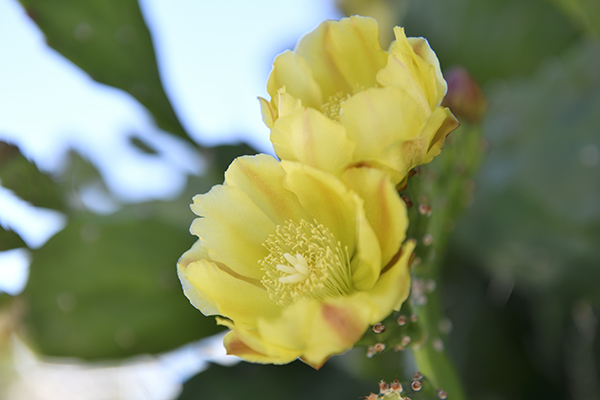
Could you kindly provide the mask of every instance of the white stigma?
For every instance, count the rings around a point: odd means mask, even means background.
[[[280,271],[290,275],[278,278],[281,283],[296,283],[304,281],[308,277],[309,273],[309,268],[307,263],[305,259],[301,254],[297,253],[296,256],[293,256],[289,253],[282,254],[286,260],[292,265],[290,266],[279,264],[275,267]]]

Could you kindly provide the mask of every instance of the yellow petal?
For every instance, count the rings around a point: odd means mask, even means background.
[[[228,354],[237,355],[249,361],[264,363],[275,363],[279,364],[291,362],[301,356],[301,352],[297,349],[293,349],[270,342],[266,341],[260,334],[256,326],[250,326],[234,322],[228,319],[217,317],[217,323],[230,329],[234,334],[224,337],[224,344],[227,349]],[[243,353],[247,353],[250,357],[258,359],[257,361],[251,360]],[[250,350],[244,348],[247,346]]]
[[[359,162],[366,160],[375,160],[399,171],[404,175],[412,168],[411,161],[406,158],[402,152],[386,152],[391,143],[402,143],[418,135],[422,126],[430,112],[428,108],[424,109],[411,97],[406,95],[401,89],[387,87],[385,88],[372,88],[355,95],[345,102],[342,106],[343,112],[341,118],[341,122],[346,129],[347,136],[356,143],[354,154],[354,161]],[[423,156],[427,151],[428,146],[424,150]]]
[[[396,159],[398,160],[410,170],[416,166],[425,164],[429,162],[440,153],[444,145],[445,139],[449,133],[458,127],[459,123],[448,108],[444,107],[438,107],[434,111],[425,121],[417,135],[407,140],[400,140],[392,144],[383,151],[387,160]]]
[[[324,101],[341,91],[347,94],[351,94],[360,89],[371,87],[376,84],[375,78],[377,71],[385,66],[387,59],[387,53],[380,48],[377,23],[373,18],[354,16],[337,21],[325,21],[315,30],[305,35],[298,44],[295,51],[304,58],[312,70],[315,78],[321,88]]]
[[[237,331],[230,331],[224,336],[223,343],[227,351],[227,355],[234,355],[250,362],[264,364],[287,364],[299,358],[296,354],[286,355],[291,352],[284,351],[280,352],[283,354],[270,355],[264,354],[257,351],[250,347],[245,343],[244,338],[239,336]]]
[[[440,104],[446,90],[446,84],[442,76],[438,60],[425,39],[421,38],[412,38],[410,42],[406,36],[403,28],[396,27],[394,31],[397,40],[392,43],[386,67],[377,73],[377,81],[384,86],[391,86],[405,90],[411,96],[423,107],[428,107],[431,111]],[[419,52],[415,52],[414,45]]]
[[[278,90],[278,97],[279,99],[278,104],[278,109],[279,117],[284,117],[289,115],[298,110],[303,106],[301,100],[297,99],[291,95],[286,91],[286,86]]]
[[[260,280],[263,274],[257,261],[269,254],[262,244],[266,238],[275,231],[275,225],[263,211],[241,190],[231,186],[217,185],[212,188],[209,193],[195,196],[191,208],[198,215],[203,217],[194,220],[190,229],[191,233],[197,235],[213,261],[221,262],[240,275]],[[232,251],[232,243],[236,244]]]
[[[429,149],[423,160],[420,161],[420,165],[428,163],[436,156],[440,154],[444,146],[445,138],[460,125],[457,119],[447,107],[438,107],[428,119],[420,134],[420,136],[429,138]]]
[[[225,184],[243,191],[262,212],[276,225],[280,225],[289,220],[298,221],[309,217],[294,194],[282,186],[285,176],[285,172],[278,161],[269,155],[260,154],[255,156],[246,156],[237,158],[230,166],[225,173]]]
[[[377,237],[366,218],[362,203],[357,214],[357,229],[358,233],[357,238],[356,250],[351,263],[353,284],[356,290],[367,290],[373,287],[379,277],[381,269],[381,251]]]
[[[218,311],[210,300],[205,298],[185,277],[188,265],[199,260],[208,258],[208,254],[198,239],[194,244],[191,249],[185,252],[179,260],[177,264],[177,273],[185,294],[192,304],[204,314],[207,315],[214,315],[218,314]]]
[[[361,202],[357,195],[349,191],[341,181],[334,176],[300,163],[283,160],[281,164],[287,174],[283,186],[295,193],[303,207],[311,216],[311,223],[313,218],[319,223],[327,227],[334,236],[343,246],[347,246],[350,256],[354,253],[357,225],[357,211]]]
[[[355,310],[365,316],[366,324],[371,325],[380,322],[390,315],[392,311],[399,310],[402,304],[408,297],[410,290],[410,263],[415,245],[415,240],[409,240],[403,245],[401,249],[384,269],[379,280],[374,287],[367,291],[359,291],[348,297],[343,300],[347,306]]]
[[[209,254],[198,239],[192,246],[192,247],[183,254],[178,261],[178,265],[185,269],[187,266],[189,264],[200,259],[209,259]]]
[[[441,104],[444,97],[447,92],[447,83],[442,74],[441,68],[437,56],[430,46],[427,40],[421,37],[412,37],[407,39],[416,54],[420,57],[419,63],[422,70],[426,70],[422,65],[427,64],[433,66],[435,77],[435,91],[432,84],[429,89],[431,99],[435,99],[435,101],[431,102],[432,107]]]
[[[301,352],[303,361],[318,369],[332,354],[338,354],[351,348],[362,336],[368,327],[368,310],[348,303],[345,298],[340,298],[321,303],[313,299],[301,301],[286,309],[281,317],[275,320],[260,320],[257,328],[264,340],[282,347],[297,349]]]
[[[381,250],[382,265],[386,265],[397,252],[405,238],[408,221],[405,203],[399,196],[385,171],[373,168],[350,168],[342,175],[342,179],[346,185],[358,194],[364,201],[366,216],[378,239]]]
[[[410,262],[412,259],[412,254],[416,244],[414,240],[408,240],[404,244],[398,254],[388,265],[384,270],[375,286],[367,292],[369,300],[373,305],[370,317],[369,324],[373,324],[379,322],[384,319],[390,314],[392,310],[399,310],[402,304],[408,296],[410,291]]]
[[[257,363],[261,363],[265,364],[270,363],[274,363],[273,358],[259,352],[249,347],[243,340],[238,337],[234,331],[229,331],[223,339],[223,344],[227,351],[227,355],[234,355],[242,358],[247,361]]]
[[[286,117],[279,118],[275,123],[271,133],[271,138],[275,151],[280,159],[300,162],[338,176],[351,161],[354,148],[354,143],[349,140],[342,126],[326,117],[321,113],[311,108],[301,108]]]
[[[223,266],[219,266],[215,263],[203,259],[198,261],[190,263],[180,277],[188,281],[195,291],[189,298],[193,305],[200,309],[205,315],[221,315],[244,324],[255,324],[258,318],[275,318],[281,313],[281,309],[273,302],[260,282],[232,275],[231,271],[226,271]],[[197,297],[204,300],[200,303],[195,302]],[[210,309],[204,305],[209,303]]]
[[[267,90],[271,97],[273,105],[276,109],[279,105],[277,95],[279,89],[285,87],[287,92],[294,97],[301,100],[304,105],[309,107],[320,108],[322,101],[321,89],[313,77],[313,74],[309,66],[301,55],[290,51],[286,51],[276,57],[274,62],[273,67],[268,79]]]
[[[227,350],[227,354],[238,356],[250,362],[262,363],[285,364],[293,361],[301,355],[297,350],[291,350],[285,347],[277,346],[272,343],[266,343],[260,336],[256,327],[248,327],[224,318],[217,317],[217,323],[232,330],[226,334],[223,340],[223,344]]]
[[[261,109],[261,113],[263,121],[267,127],[272,128],[275,120],[277,117],[276,111],[273,109],[267,100],[261,97],[258,97]]]

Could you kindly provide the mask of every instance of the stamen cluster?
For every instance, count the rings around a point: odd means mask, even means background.
[[[353,290],[351,274],[350,259],[347,247],[341,245],[327,228],[316,221],[312,223],[300,219],[299,224],[289,220],[285,225],[277,226],[275,234],[271,235],[263,244],[270,254],[259,262],[265,272],[262,282],[268,292],[271,299],[281,306],[286,306],[300,299],[309,297],[319,299],[333,298],[350,294]]]

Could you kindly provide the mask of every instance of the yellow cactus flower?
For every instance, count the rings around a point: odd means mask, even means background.
[[[337,21],[327,21],[301,39],[294,51],[287,51],[276,57],[267,85],[271,100],[260,99],[263,120],[271,129],[271,140],[278,156],[283,159],[301,162],[337,175],[352,166],[368,166],[387,170],[395,183],[402,181],[413,167],[430,162],[441,151],[446,136],[459,124],[448,108],[440,106],[447,89],[437,57],[424,38],[407,38],[402,27],[393,29],[396,39],[391,45],[388,53],[379,47],[377,21],[366,17],[355,16]]]
[[[404,241],[407,224],[406,209],[386,174],[381,170],[365,168],[349,168],[340,178],[300,163],[287,161],[277,162],[271,155],[242,156],[235,160],[225,173],[225,182],[212,188],[207,194],[194,196],[192,209],[200,218],[194,219],[190,231],[200,239],[178,261],[178,273],[186,295],[194,306],[207,316],[216,315],[218,323],[231,328],[223,340],[228,352],[253,362],[283,364],[299,358],[318,369],[331,355],[338,354],[352,347],[369,326],[382,320],[401,305],[408,295],[410,277],[408,265],[415,241]]]

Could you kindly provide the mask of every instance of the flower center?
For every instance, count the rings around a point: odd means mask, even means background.
[[[353,95],[366,89],[366,88],[358,83],[356,83],[352,89],[352,94],[344,91],[338,91],[333,95],[328,97],[328,101],[321,105],[321,109],[322,113],[331,119],[335,120],[340,122],[341,118],[342,110],[341,106],[346,100],[350,99]]]
[[[335,95],[329,96],[328,101],[321,106],[321,111],[328,117],[339,122],[341,118],[341,106],[344,101],[348,100],[351,96],[351,94],[346,93],[343,91],[338,91]]]
[[[283,225],[277,225],[275,234],[269,236],[263,244],[270,254],[263,259],[259,261],[265,273],[261,281],[267,290],[272,300],[281,306],[286,306],[302,298],[311,298],[322,299],[347,295],[353,291],[350,262],[347,247],[341,245],[327,228],[315,221],[311,223],[302,220],[298,223],[288,221]]]

